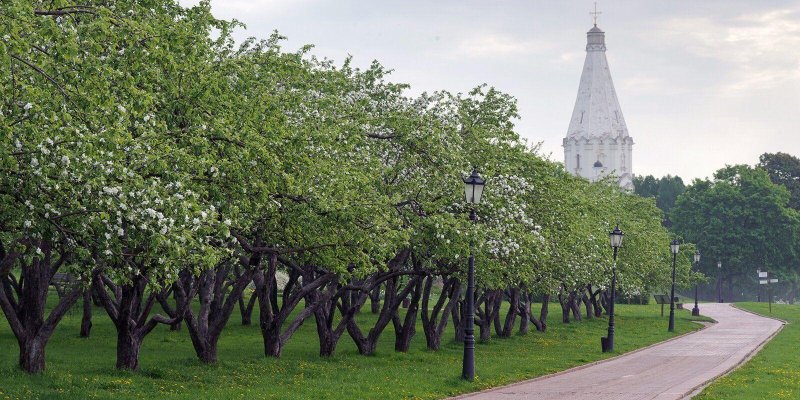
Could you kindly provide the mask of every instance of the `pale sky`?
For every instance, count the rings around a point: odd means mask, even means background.
[[[708,176],[726,164],[756,163],[761,153],[783,151],[800,157],[800,0],[763,0],[669,1],[618,0],[598,2],[598,26],[606,32],[607,55],[617,94],[633,141],[633,172],[637,175],[677,174],[685,180]],[[461,93],[484,82],[516,97],[521,117],[516,130],[531,142],[543,142],[543,153],[563,163],[562,139],[566,133],[577,93],[585,53],[586,31],[591,28],[593,1],[509,1],[431,0],[427,1],[269,0],[212,0],[212,9],[218,18],[239,20],[248,26],[235,34],[237,38],[267,38],[274,29],[288,38],[283,47],[290,52],[306,44],[314,44],[313,54],[341,62],[349,53],[357,65],[367,66],[374,60],[393,70],[390,80],[411,84],[410,95],[442,89]],[[197,4],[198,0],[180,0],[183,5]]]

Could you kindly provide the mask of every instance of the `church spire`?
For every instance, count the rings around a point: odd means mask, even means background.
[[[606,56],[605,32],[595,25],[587,33],[586,56],[580,81],[578,93],[568,131],[567,137],[606,137],[611,138],[628,136],[628,130],[617,97]]]
[[[609,174],[614,174],[620,178],[620,185],[628,189],[632,189],[631,156],[632,144],[612,80],[606,54],[605,32],[596,25],[596,18],[599,12],[593,12],[595,25],[587,32],[586,56],[580,80],[578,92],[567,134],[564,140],[565,156],[565,167],[574,174],[595,180]],[[582,168],[580,164],[580,159],[590,163]],[[595,168],[585,168],[591,165]]]

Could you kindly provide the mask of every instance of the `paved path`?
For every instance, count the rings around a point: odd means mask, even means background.
[[[697,388],[730,370],[745,360],[777,331],[782,327],[781,322],[742,311],[727,304],[708,303],[700,305],[701,313],[719,321],[704,330],[633,353],[565,373],[548,376],[487,391],[463,396],[458,399],[486,400],[491,399],[568,399],[572,400],[653,399],[661,400],[686,398]]]

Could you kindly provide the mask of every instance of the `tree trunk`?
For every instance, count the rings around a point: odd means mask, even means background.
[[[57,261],[53,259],[54,251],[53,244],[46,240],[38,240],[32,246],[38,247],[39,253],[28,260],[20,253],[13,250],[8,254],[0,241],[0,302],[0,306],[7,322],[19,345],[19,365],[26,373],[41,373],[45,368],[45,347],[59,322],[80,296],[82,290],[78,287],[73,287],[59,299],[57,304],[45,319],[45,312],[50,280],[65,261],[66,254],[62,253]],[[20,276],[17,280],[12,272],[15,266],[20,272]]]
[[[371,290],[369,295],[371,304],[371,313],[376,314],[380,312],[380,299],[381,285],[377,285],[372,291]]]
[[[281,262],[290,268],[290,278],[283,290],[282,302],[278,304],[276,272],[278,258],[277,254],[270,254],[268,268],[255,274],[253,278],[258,296],[260,328],[264,343],[265,356],[279,357],[282,351],[282,347],[304,322],[309,317],[314,313],[320,305],[319,300],[315,303],[311,301],[313,293],[330,284],[336,280],[336,274],[329,272],[321,272],[316,275],[314,266],[300,266],[287,259],[281,259]],[[304,299],[306,303],[306,307],[299,311],[283,330],[284,325],[298,305]],[[300,282],[301,286],[294,288]],[[302,276],[302,282],[298,279]]]
[[[272,324],[267,326],[262,325],[262,333],[264,344],[264,351],[266,356],[271,357],[281,357],[282,345],[280,337],[280,326],[276,324]]]
[[[379,339],[381,335],[390,322],[394,321],[398,314],[398,310],[402,301],[416,286],[418,280],[416,276],[403,285],[401,277],[408,272],[402,270],[411,251],[406,250],[399,253],[388,263],[389,267],[385,273],[377,274],[363,282],[364,287],[361,291],[371,291],[370,285],[383,286],[383,300],[378,318],[373,326],[366,335],[362,333],[355,320],[351,319],[347,325],[347,331],[354,340],[361,355],[371,355],[376,352]],[[362,294],[353,301],[358,302],[366,301]]]
[[[562,323],[570,323],[570,308],[568,304],[569,300],[563,296],[563,289],[564,288],[560,289],[558,294],[558,298],[562,311]]]
[[[497,301],[498,291],[494,290],[485,290],[483,294],[477,299],[475,309],[476,313],[475,322],[479,329],[479,340],[482,342],[488,342],[491,338],[491,333],[492,323],[495,319],[499,311],[499,305]],[[502,301],[502,292],[499,295]],[[483,304],[483,308],[481,308],[481,304]]]
[[[433,308],[429,310],[429,305],[433,283],[436,278],[433,274],[425,277],[425,284],[423,289],[421,314],[422,320],[423,330],[425,334],[428,348],[432,350],[436,350],[440,349],[442,336],[447,325],[452,311],[460,297],[461,284],[456,277],[447,278],[444,283],[441,294]]]
[[[93,306],[91,289],[83,291],[83,298],[82,302],[83,308],[82,318],[80,332],[80,337],[85,338],[89,338],[92,325],[92,306]]]
[[[577,291],[573,290],[570,294],[568,300],[569,307],[572,312],[573,316],[576,321],[581,321],[582,319],[580,307],[580,299],[577,294]]]
[[[587,319],[592,319],[594,316],[594,312],[593,305],[590,294],[591,294],[591,287],[587,285],[587,289],[582,289],[580,299],[583,303],[585,308],[586,316]],[[588,294],[587,292],[588,289]]]
[[[520,312],[520,296],[518,287],[514,287],[510,289],[509,304],[508,312],[506,316],[502,331],[499,336],[502,337],[507,338],[511,336],[516,319]],[[500,298],[502,302],[502,295]],[[499,317],[499,311],[498,314]]]
[[[320,357],[330,357],[334,355],[338,341],[332,334],[324,333],[320,333],[319,341],[320,349]]]
[[[602,303],[601,298],[601,290],[592,291],[591,286],[589,288],[591,295],[591,300],[593,305],[594,315],[596,317],[601,317],[603,312],[603,308],[601,304]]]
[[[244,299],[245,295],[242,295],[238,301],[241,315],[241,324],[244,326],[250,326],[252,323],[252,312],[254,308],[257,298],[256,294],[254,292],[249,299],[245,306]]]
[[[464,324],[465,318],[465,313],[464,300],[459,300],[453,308],[451,312],[454,326],[454,340],[457,342],[463,342],[465,339],[465,328]]]
[[[410,347],[411,340],[416,334],[416,327],[417,315],[422,292],[422,287],[423,279],[420,277],[414,277],[413,289],[410,300],[407,296],[402,299],[402,303],[406,304],[407,311],[402,323],[400,321],[399,315],[395,314],[393,318],[393,322],[395,330],[395,350],[399,352],[408,352]]]
[[[503,289],[498,289],[494,291],[493,298],[493,310],[495,310],[494,314],[492,318],[495,330],[496,335],[499,337],[503,337],[503,325],[501,321],[500,312],[501,307],[503,302],[505,293]]]
[[[174,323],[170,325],[170,330],[173,331],[180,331],[182,324],[182,318],[177,318],[175,322]],[[178,294],[173,290],[173,296],[177,304],[177,298]]]
[[[45,368],[45,348],[47,341],[37,337],[32,337],[34,338],[19,341],[19,365],[26,373],[34,374],[43,372]]]
[[[547,319],[549,311],[550,294],[544,295],[540,311],[540,316],[539,320],[542,326],[541,332],[546,332],[547,323]]]
[[[196,353],[200,361],[206,364],[213,364],[217,362],[217,342],[219,342],[216,339],[209,341],[206,347],[202,348],[199,352],[196,348]]]
[[[175,312],[176,317],[168,318],[158,314],[154,315],[148,319],[153,306],[156,301],[157,293],[151,291],[147,293],[148,280],[144,276],[147,268],[140,264],[136,266],[141,272],[123,285],[117,285],[109,278],[105,276],[98,270],[93,273],[93,283],[98,289],[98,293],[104,308],[112,321],[117,331],[117,358],[116,365],[117,369],[137,371],[139,367],[139,353],[143,339],[148,334],[160,323],[170,325],[184,315],[186,303],[179,304]],[[107,286],[114,295],[115,299],[111,298],[106,288]]]
[[[530,323],[532,319],[531,302],[531,298],[527,290],[523,287],[520,294],[520,303],[518,307],[518,314],[520,318],[520,324],[518,334],[523,335],[527,334],[530,329]]]
[[[141,337],[128,329],[118,329],[117,350],[117,355],[116,368],[120,370],[125,370],[138,371],[139,367],[139,355],[141,344]]]

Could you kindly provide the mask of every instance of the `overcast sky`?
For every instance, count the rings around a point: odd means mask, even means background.
[[[800,156],[800,0],[784,1],[771,0],[665,1],[600,1],[598,26],[606,32],[607,55],[622,110],[635,143],[633,151],[633,172],[637,175],[677,174],[687,181],[708,176],[725,164],[755,163],[761,153],[782,151]],[[314,54],[340,61],[350,54],[357,65],[367,66],[373,59],[394,70],[391,80],[411,84],[411,94],[442,89],[462,93],[483,82],[517,97],[521,117],[516,130],[531,142],[543,142],[543,152],[554,160],[563,161],[561,142],[566,132],[576,96],[585,53],[586,31],[592,27],[592,1],[483,1],[211,0],[216,17],[239,20],[248,26],[235,36],[266,38],[275,29],[288,38],[284,49],[294,50],[305,44],[315,44]],[[197,0],[180,0],[183,5],[197,4]]]

